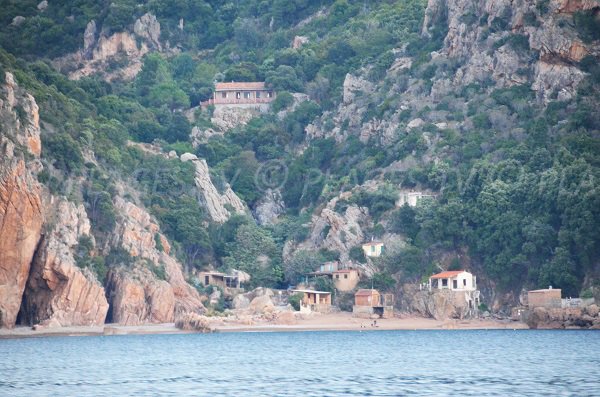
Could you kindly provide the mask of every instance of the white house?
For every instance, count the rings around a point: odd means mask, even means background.
[[[463,270],[459,270],[457,271],[446,271],[432,275],[429,279],[429,291],[434,293],[438,291],[447,291],[454,296],[455,302],[464,302],[470,313],[480,305],[480,291],[477,290],[477,281],[475,275]]]
[[[431,291],[435,289],[448,289],[454,291],[473,291],[477,290],[476,280],[476,276],[464,270],[460,270],[456,271],[446,271],[432,275],[429,279],[429,290]]]
[[[411,192],[401,192],[395,206],[400,207],[406,204],[412,207],[416,207],[421,200],[426,198],[435,199],[437,195],[429,194],[417,191]]]
[[[362,245],[362,248],[366,257],[377,257],[381,256],[384,251],[384,242],[372,241]]]

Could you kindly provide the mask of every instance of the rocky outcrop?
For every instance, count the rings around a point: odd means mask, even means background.
[[[155,16],[147,13],[134,22],[133,32],[116,32],[109,36],[98,30],[96,21],[92,20],[88,24],[84,33],[84,40],[82,50],[53,61],[54,66],[61,71],[68,73],[70,79],[78,79],[98,73],[102,74],[107,81],[119,79],[128,80],[134,78],[141,69],[143,56],[151,50],[163,50],[160,41],[160,25]],[[126,66],[112,70],[109,66],[111,62],[120,59],[126,60]]]
[[[0,143],[7,148],[6,159],[11,158],[14,151],[13,149],[8,150],[8,145],[6,142],[10,139],[14,145],[20,145],[17,149],[21,149],[31,154],[36,158],[40,156],[41,152],[40,123],[39,125],[39,108],[34,97],[20,88],[16,82],[12,73],[6,71],[5,82],[0,89],[0,118],[2,121],[2,134]]]
[[[238,126],[245,125],[253,118],[260,114],[260,110],[253,107],[217,106],[214,111],[211,120],[212,124],[220,131],[225,132]]]
[[[92,272],[87,268],[83,269],[79,267],[74,256],[80,237],[85,236],[90,237],[90,223],[84,208],[62,200],[56,207],[53,230],[45,235],[34,258],[23,300],[22,313],[25,322],[31,325],[36,324],[54,326],[64,326],[99,325],[103,324],[108,310],[108,305],[103,287]]]
[[[162,46],[159,40],[160,38],[161,29],[160,24],[157,20],[155,16],[149,13],[148,12],[135,21],[134,26],[134,34],[138,37],[144,39],[149,43],[151,47],[156,49],[161,50]]]
[[[227,184],[221,194],[216,188],[211,179],[208,165],[204,159],[198,159],[194,154],[186,153],[179,158],[184,162],[191,161],[195,167],[195,183],[199,193],[199,200],[206,210],[213,221],[219,223],[223,223],[227,221],[232,214],[239,213],[245,213],[245,207],[242,201]]]
[[[37,159],[41,150],[38,108],[33,97],[20,89],[15,82],[12,74],[6,71],[6,82],[0,88],[0,118],[2,122],[2,134],[0,134],[0,327],[13,327],[16,321],[30,268],[31,262],[41,236],[44,217],[42,189],[35,176],[36,171],[41,170],[41,165]],[[25,155],[34,157],[26,164]]]
[[[407,297],[408,309],[425,317],[435,318],[436,320],[459,319],[463,319],[469,317],[473,313],[464,298],[464,293],[447,290],[433,291],[434,292],[416,290],[414,287],[404,287],[411,290],[410,293],[404,293],[404,296]]]
[[[107,286],[107,291],[111,304],[109,321],[125,325],[137,325],[145,323],[165,323],[174,321],[175,309],[175,298],[173,289],[167,281],[157,279],[155,275],[150,272],[143,262],[139,262],[134,265],[133,269],[122,267],[111,270],[108,277]]]
[[[539,98],[546,102],[557,97],[561,100],[570,99],[575,95],[577,85],[583,77],[583,73],[574,65],[588,54],[600,55],[600,45],[581,42],[568,19],[576,11],[600,8],[599,2],[584,0],[554,0],[548,3],[548,10],[542,14],[534,2],[514,2],[507,0],[488,0],[484,1],[462,0],[429,0],[423,27],[423,34],[428,35],[437,26],[447,22],[448,32],[444,41],[444,46],[436,56],[443,56],[464,61],[464,65],[459,68],[452,83],[456,87],[475,82],[482,82],[491,77],[499,87],[511,86],[530,82],[527,70],[532,70],[533,82],[532,88],[538,93]],[[523,35],[533,53],[522,48],[518,51],[513,50],[507,39],[510,34]]]
[[[161,233],[158,224],[146,210],[120,197],[115,197],[115,208],[121,217],[113,234],[112,246],[123,247],[136,261],[132,268],[129,263],[110,271],[107,292],[111,304],[110,321],[126,324],[137,324],[145,322],[173,322],[175,315],[187,312],[204,312],[204,307],[197,291],[186,282],[180,263],[170,255],[170,243]],[[161,242],[162,250],[157,247],[157,241]]]
[[[552,308],[536,307],[531,310],[528,310],[522,313],[522,317],[530,328],[537,329],[600,329],[600,318],[598,312],[598,306],[594,304],[584,308]]]
[[[199,315],[195,313],[187,313],[183,315],[176,320],[175,325],[178,329],[201,332],[202,333],[209,333],[213,331],[210,325],[210,321],[207,317]]]
[[[335,212],[335,206],[339,199],[344,198],[349,198],[347,193],[340,197],[332,199],[327,205],[318,215],[314,215],[312,221],[312,228],[309,240],[301,245],[300,249],[314,249],[325,248],[329,250],[340,252],[340,257],[341,261],[349,261],[348,253],[351,248],[362,243],[365,237],[362,227],[368,224],[368,209],[354,205],[349,205],[342,214]]]
[[[566,13],[573,13],[577,11],[594,9],[595,8],[600,8],[600,6],[597,0],[556,0],[552,2],[557,12]]]
[[[38,183],[26,169],[24,161],[20,160],[9,164],[0,164],[0,327],[14,327],[19,310],[32,259],[41,235],[43,216],[41,189]]]
[[[254,216],[258,224],[263,225],[270,225],[274,223],[279,216],[285,212],[285,205],[280,191],[278,190],[267,189],[265,192],[263,197],[257,203],[254,210]]]

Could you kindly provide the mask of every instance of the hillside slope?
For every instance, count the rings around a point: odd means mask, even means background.
[[[573,296],[598,285],[600,242],[600,119],[596,111],[600,104],[600,2],[590,0],[510,1],[497,0],[309,1],[247,1],[243,5],[209,0],[197,2],[80,2],[73,8],[51,2],[39,9],[37,2],[5,2],[0,31],[1,130],[0,241],[0,324],[94,324],[111,321],[129,324],[172,321],[179,313],[204,311],[203,290],[196,276],[201,269],[242,270],[253,276],[249,286],[287,287],[325,260],[340,259],[363,269],[365,285],[404,294],[405,284],[417,282],[439,269],[467,268],[478,275],[486,303],[498,310],[517,302],[521,289],[553,285]],[[211,95],[214,80],[264,81],[279,93],[270,112],[256,116],[205,111],[196,106]],[[365,259],[359,245],[371,239],[382,239],[388,248],[380,259]],[[428,196],[415,207],[399,205],[408,193]]]

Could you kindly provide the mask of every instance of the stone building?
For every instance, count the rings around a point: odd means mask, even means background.
[[[554,289],[551,287],[547,289],[532,290],[527,293],[528,301],[528,307],[531,308],[537,307],[554,308],[561,308],[562,301],[561,300],[561,289]]]
[[[222,83],[216,83],[212,98],[202,103],[202,106],[214,105],[215,108],[224,107],[257,108],[263,111],[268,109],[269,103],[275,99],[276,93],[271,89],[266,87],[265,82],[224,82]]]

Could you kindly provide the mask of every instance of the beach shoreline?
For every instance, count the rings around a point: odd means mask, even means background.
[[[525,323],[506,320],[479,319],[459,320],[438,320],[419,317],[409,317],[371,320],[352,317],[350,313],[332,313],[300,319],[292,323],[282,324],[264,321],[250,324],[233,321],[217,317],[211,318],[211,328],[218,333],[245,332],[304,332],[327,331],[384,331],[407,330],[474,330],[529,329]],[[102,336],[125,335],[186,334],[197,333],[193,331],[176,329],[174,322],[163,324],[148,324],[133,326],[127,326],[115,324],[107,324],[100,326],[83,326],[44,328],[35,330],[31,327],[16,327],[12,329],[0,329],[0,339],[12,339],[63,336]]]

